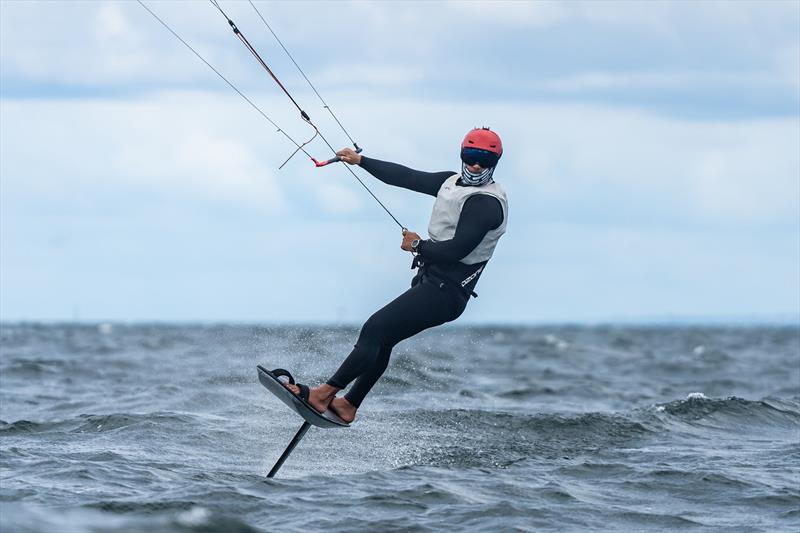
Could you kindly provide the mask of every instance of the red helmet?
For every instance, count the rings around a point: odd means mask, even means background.
[[[461,148],[474,148],[488,151],[497,154],[498,158],[501,156],[503,151],[501,139],[498,135],[487,127],[475,128],[466,135],[462,143]]]

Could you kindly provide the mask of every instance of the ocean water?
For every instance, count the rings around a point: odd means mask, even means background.
[[[355,327],[195,325],[63,325],[3,324],[0,330],[0,522],[1,532],[75,532],[450,531],[800,531],[800,330],[796,327],[557,327],[441,327],[397,345],[389,369],[364,403],[358,420],[348,429],[311,429],[274,480],[264,477],[300,425],[300,419],[259,385],[255,366],[286,367],[305,383],[316,384],[332,373],[357,339]]]

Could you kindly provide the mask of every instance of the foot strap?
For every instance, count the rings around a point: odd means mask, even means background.
[[[293,377],[290,372],[284,369],[280,368],[275,369],[270,372],[277,378],[284,377],[288,377],[288,384],[295,384],[295,381]]]

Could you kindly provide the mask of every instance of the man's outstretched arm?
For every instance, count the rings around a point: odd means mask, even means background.
[[[387,184],[404,188],[432,196],[436,196],[443,182],[456,173],[451,171],[435,172],[425,172],[414,170],[398,164],[365,157],[347,148],[336,153],[342,161],[351,164],[357,164],[381,181]]]

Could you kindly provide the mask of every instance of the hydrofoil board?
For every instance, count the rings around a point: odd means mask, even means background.
[[[329,410],[321,414],[306,401],[291,392],[278,377],[273,372],[268,370],[261,365],[257,365],[258,375],[260,383],[269,391],[290,408],[298,414],[307,422],[312,425],[323,428],[350,427],[349,424],[341,419]]]

